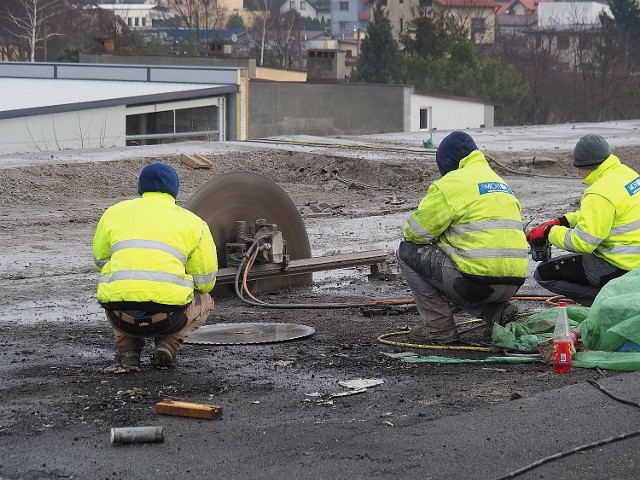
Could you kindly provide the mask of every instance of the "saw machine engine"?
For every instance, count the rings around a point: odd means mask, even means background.
[[[245,221],[236,221],[236,241],[225,244],[226,262],[227,267],[236,267],[241,264],[249,248],[252,244],[257,243],[259,253],[255,263],[262,264],[280,264],[285,271],[289,263],[289,258],[286,252],[286,243],[276,224],[269,224],[263,219],[258,219],[254,226],[247,231],[247,226]]]

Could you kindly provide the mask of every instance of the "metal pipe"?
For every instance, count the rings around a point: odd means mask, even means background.
[[[111,443],[114,444],[149,443],[158,443],[164,441],[164,434],[162,426],[149,426],[145,427],[133,427],[111,428]]]

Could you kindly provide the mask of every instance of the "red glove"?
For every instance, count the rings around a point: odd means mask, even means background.
[[[561,224],[561,220],[557,218],[550,221],[545,222],[542,224],[531,229],[526,235],[527,241],[531,244],[545,241],[552,226],[559,225]]]

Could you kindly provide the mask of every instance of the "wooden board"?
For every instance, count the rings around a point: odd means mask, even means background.
[[[180,157],[181,162],[190,167],[195,169],[204,168],[211,168],[213,165],[211,161],[205,157],[199,154],[188,155],[183,153]]]
[[[169,415],[199,418],[211,420],[220,418],[222,414],[222,406],[200,404],[178,401],[164,400],[156,404],[156,413]]]

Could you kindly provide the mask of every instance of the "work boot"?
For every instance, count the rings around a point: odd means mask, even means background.
[[[121,352],[117,351],[115,355],[115,363],[121,365],[122,367],[129,368],[133,367],[138,368],[140,367],[140,352],[135,350],[131,350],[129,351]]]
[[[505,302],[485,304],[482,314],[482,318],[486,324],[484,339],[491,342],[492,336],[492,329],[494,324],[496,323],[503,326],[515,321],[518,313],[518,307],[509,301]]]
[[[487,325],[491,326],[495,323],[504,326],[509,323],[515,321],[518,313],[518,307],[509,301],[506,302],[492,303],[485,304],[482,314],[482,318]]]
[[[421,325],[410,329],[409,336],[409,340],[414,343],[424,344],[447,345],[460,341],[459,333],[455,327],[454,328],[442,331],[434,331],[432,328]]]
[[[156,345],[153,356],[153,363],[155,367],[164,368],[171,368],[176,366],[176,350],[172,346],[165,342],[158,342]]]

